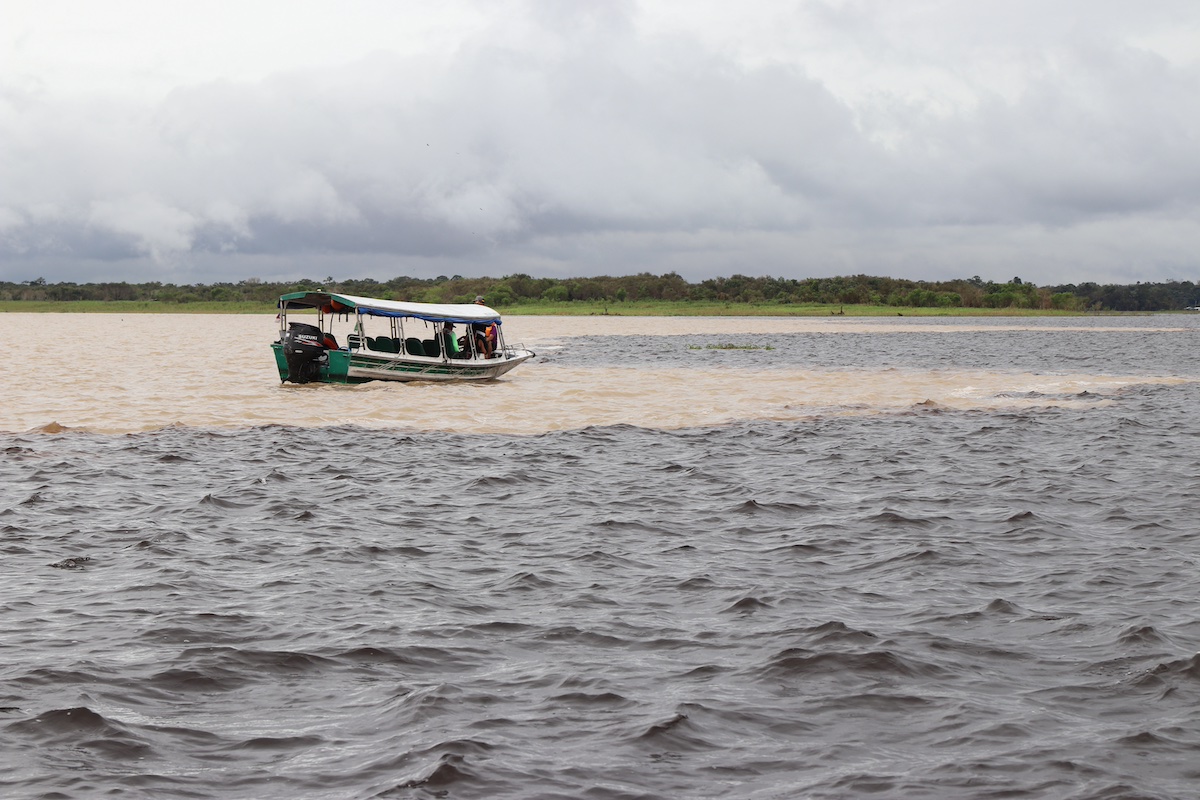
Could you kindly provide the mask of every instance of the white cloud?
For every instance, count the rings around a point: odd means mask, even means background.
[[[6,230],[14,229],[25,224],[25,220],[22,215],[12,209],[4,207],[0,207],[0,235]]]
[[[87,224],[102,231],[129,237],[138,251],[150,256],[155,262],[162,262],[191,248],[197,221],[192,215],[150,196],[140,195],[110,200],[96,200],[89,210]]]
[[[797,3],[451,2],[437,11],[391,3],[205,4],[65,4],[20,3],[0,61],[0,279],[43,268],[48,279],[238,279],[279,270],[356,276],[677,271],[692,279],[735,272],[802,276],[863,272],[918,278],[1028,273],[1039,282],[1189,278],[1200,202],[1200,61],[1200,11],[1183,2],[1106,2],[809,0]]]

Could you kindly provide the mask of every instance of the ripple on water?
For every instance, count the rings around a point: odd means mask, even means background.
[[[1200,547],[1188,521],[1199,481],[1194,462],[1196,384],[1105,391],[1106,403],[1075,399],[1069,390],[1010,386],[1002,408],[910,390],[899,369],[895,407],[870,400],[871,413],[838,409],[681,427],[624,419],[526,434],[400,431],[357,425],[164,428],[113,436],[85,432],[9,434],[0,439],[0,549],[10,579],[0,583],[7,646],[0,700],[0,786],[8,796],[165,796],[275,798],[302,796],[623,797],[1190,797],[1200,728],[1199,631],[1194,573]],[[879,375],[845,385],[888,395]],[[940,412],[911,411],[912,397],[936,399]]]

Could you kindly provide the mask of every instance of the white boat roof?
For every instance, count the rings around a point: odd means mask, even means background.
[[[500,314],[492,308],[479,304],[436,304],[396,301],[316,291],[285,294],[280,298],[279,305],[280,309],[305,308],[323,309],[327,313],[348,313],[352,311],[361,314],[389,317],[410,317],[432,321],[447,321],[463,323],[480,322],[500,322]]]

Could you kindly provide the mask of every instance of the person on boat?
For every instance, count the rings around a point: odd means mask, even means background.
[[[471,328],[477,353],[484,358],[491,358],[494,350],[491,338],[488,331],[489,327],[489,323],[472,323]],[[484,298],[481,294],[474,299],[474,304],[481,305],[486,305]]]
[[[454,331],[455,326],[451,321],[445,321],[441,334],[443,352],[450,358],[461,358],[459,342]]]

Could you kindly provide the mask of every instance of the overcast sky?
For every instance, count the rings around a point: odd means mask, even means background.
[[[1200,4],[1193,0],[627,0],[439,0],[435,3],[388,0],[4,0],[0,5],[0,280],[213,282],[261,279],[530,274],[555,277],[676,271],[690,281],[736,273],[800,278],[864,273],[927,280],[971,276],[1038,283],[1200,280]]]

